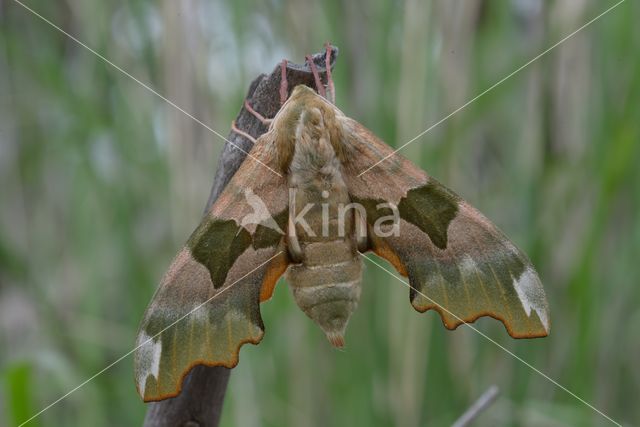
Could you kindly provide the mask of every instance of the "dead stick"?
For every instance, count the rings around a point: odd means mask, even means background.
[[[473,421],[486,409],[495,401],[499,394],[499,387],[493,385],[483,393],[474,403],[451,427],[466,427]]]
[[[149,404],[143,427],[218,427],[230,373],[229,368],[197,366],[185,377],[181,394],[174,398]],[[280,107],[281,69],[278,64],[270,75],[260,75],[251,83],[246,99],[255,111],[268,118],[274,117]],[[210,209],[247,155],[229,143],[226,143],[220,156],[210,196],[205,209],[205,213]],[[287,61],[286,76],[289,91],[301,83],[315,89],[315,79],[308,64],[300,65]],[[256,138],[268,130],[266,125],[243,107],[235,120],[236,126],[244,132]],[[251,151],[252,141],[233,131],[229,133],[228,140],[246,152]],[[326,75],[325,59],[327,56],[324,50],[311,57],[320,75]],[[335,65],[338,49],[334,47],[329,56],[331,69]]]

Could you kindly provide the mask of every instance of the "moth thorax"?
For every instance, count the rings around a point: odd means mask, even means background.
[[[362,263],[358,255],[353,253],[348,243],[344,241],[310,243],[305,248],[305,262],[299,264],[291,265],[287,272],[287,280],[291,287],[296,304],[322,329],[333,346],[338,347],[344,346],[344,335],[350,317],[357,307],[361,291],[361,285]]]

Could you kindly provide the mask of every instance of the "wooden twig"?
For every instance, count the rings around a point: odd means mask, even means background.
[[[149,404],[143,427],[218,427],[230,373],[229,368],[197,366],[185,377],[181,394],[174,398]],[[270,75],[260,75],[251,84],[245,100],[257,112],[264,117],[272,118],[280,108],[281,70],[279,64]],[[206,205],[205,213],[210,209],[247,155],[227,141],[220,156],[209,199]],[[286,74],[287,87],[290,92],[296,85],[303,84],[315,88],[314,76],[307,63],[300,65],[287,61]],[[256,139],[267,130],[267,126],[243,106],[235,120],[236,127]],[[337,48],[333,47],[329,55],[323,51],[312,56],[313,63],[321,76],[326,74],[325,59],[329,57],[331,69],[334,67],[338,52]],[[231,131],[227,139],[246,152],[250,151],[253,141],[235,132]]]
[[[475,401],[471,407],[456,420],[452,427],[467,427],[486,409],[495,401],[499,394],[499,387],[492,385]]]

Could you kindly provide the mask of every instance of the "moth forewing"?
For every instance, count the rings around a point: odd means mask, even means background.
[[[337,113],[345,146],[344,178],[352,201],[365,207],[369,233],[370,249],[390,262],[400,274],[410,278],[410,298],[413,306],[420,311],[434,309],[440,313],[445,326],[452,328],[483,316],[493,317],[503,322],[510,335],[517,338],[529,338],[546,336],[550,328],[548,307],[543,289],[535,269],[524,253],[506,238],[487,218],[457,195],[393,150],[355,120]],[[397,206],[400,219],[397,232],[386,235],[373,227],[383,214],[377,207],[384,202]]]
[[[264,330],[259,308],[260,301],[268,299],[276,282],[288,264],[283,238],[288,212],[287,184],[283,174],[274,174],[263,168],[265,164],[275,170],[279,170],[273,136],[269,135],[259,139],[244,162],[171,265],[147,309],[140,325],[134,363],[138,390],[144,401],[156,401],[179,394],[184,376],[197,364],[232,367],[238,363],[239,349],[245,343],[259,343]]]

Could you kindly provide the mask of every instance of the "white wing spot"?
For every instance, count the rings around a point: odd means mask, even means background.
[[[549,322],[545,308],[539,305],[539,301],[544,300],[544,296],[541,294],[542,290],[540,282],[536,273],[531,267],[529,267],[520,275],[519,280],[513,279],[513,285],[516,291],[526,313],[530,318],[532,309],[536,312],[547,332],[549,329]]]
[[[159,375],[161,351],[162,351],[161,339],[159,336],[157,342],[155,342],[153,337],[148,336],[144,331],[141,331],[138,342],[141,347],[137,350],[139,354],[137,356],[140,363],[137,379],[140,392],[144,397],[146,382],[149,375],[150,375],[157,379]]]

